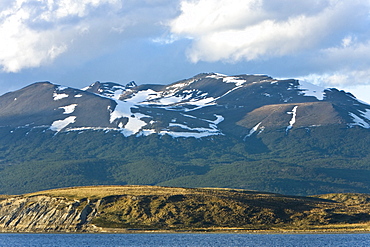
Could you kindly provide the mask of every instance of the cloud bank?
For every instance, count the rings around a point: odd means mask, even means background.
[[[25,68],[30,68],[50,64],[58,57],[65,54],[69,55],[71,60],[91,57],[100,52],[103,53],[118,46],[126,40],[142,36],[152,36],[162,28],[159,22],[169,14],[172,5],[169,0],[82,0],[3,0],[0,4],[0,67],[3,72],[18,72]]]
[[[278,1],[273,0],[184,0],[181,3],[181,14],[170,22],[171,32],[178,36],[191,39],[193,44],[188,50],[188,58],[195,63],[201,61],[212,62],[221,61],[235,63],[242,61],[263,61],[283,57],[301,58],[302,66],[307,66],[315,68],[309,76],[323,79],[334,84],[346,83],[355,75],[369,76],[370,55],[370,1],[366,0],[343,1],[337,0],[323,0],[307,1],[285,0]]]
[[[85,74],[104,66],[98,63],[99,58],[107,54],[118,54],[111,57],[124,64],[125,70],[140,71],[138,67],[158,66],[152,70],[164,77],[168,74],[163,68],[174,68],[159,63],[177,64],[183,74],[191,74],[201,67],[206,73],[220,67],[230,71],[242,71],[235,68],[252,68],[249,73],[273,73],[272,76],[298,77],[326,85],[370,84],[370,0],[316,0],[308,1],[286,0],[1,0],[0,5],[0,72],[21,74],[27,68],[43,68],[57,64],[55,71],[62,70],[66,67],[80,66],[80,74]],[[120,66],[110,61],[102,59],[111,66]],[[153,49],[161,50],[157,54]]]

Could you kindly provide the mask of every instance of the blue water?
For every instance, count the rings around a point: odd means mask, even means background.
[[[267,246],[271,247],[278,246],[311,246],[320,247],[320,246],[351,247],[370,246],[370,234],[0,234],[0,246],[29,246],[66,247],[77,246],[81,247],[88,246],[109,246],[142,247],[153,247],[157,246],[166,247],[181,247],[192,246],[209,247],[207,246],[218,247],[259,246]]]

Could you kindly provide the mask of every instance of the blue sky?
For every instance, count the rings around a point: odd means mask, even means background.
[[[230,75],[241,74],[266,74],[276,78],[294,78],[304,80],[326,87],[335,87],[352,92],[360,99],[370,102],[370,0],[316,0],[308,1],[286,0],[0,0],[0,94],[15,90],[37,81],[48,81],[67,86],[82,88],[96,81],[112,81],[125,84],[133,80],[139,84],[147,83],[166,84],[190,77],[202,72],[216,72]]]

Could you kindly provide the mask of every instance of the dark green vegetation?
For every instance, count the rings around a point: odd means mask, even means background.
[[[117,132],[92,131],[55,133],[48,130],[39,129],[19,128],[13,131],[4,127],[0,128],[0,194],[16,194],[61,187],[89,185],[122,185],[131,184],[197,187],[222,187],[247,189],[287,194],[308,195],[338,192],[349,192],[370,193],[370,137],[369,130],[357,127],[352,128],[342,125],[332,125],[326,127],[294,128],[287,135],[285,129],[277,130],[266,130],[260,134],[249,137],[243,141],[241,137],[214,136],[201,139],[151,135],[147,137],[125,137]]]
[[[89,202],[91,208],[90,213],[94,207],[96,212],[88,223],[99,227],[108,228],[143,229],[194,230],[198,229],[223,230],[235,228],[243,230],[369,230],[370,214],[370,195],[362,194],[332,194],[313,197],[297,197],[253,191],[224,189],[202,189],[147,186],[113,186],[101,187],[80,187],[38,192],[26,196],[38,196],[42,195],[81,201]]]

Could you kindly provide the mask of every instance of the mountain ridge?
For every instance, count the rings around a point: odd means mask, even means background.
[[[260,123],[260,128],[268,126],[283,127],[290,129],[297,122],[289,120],[292,110],[299,108],[297,120],[305,119],[299,127],[308,127],[331,124],[346,124],[350,126],[357,125],[366,128],[370,128],[370,106],[356,99],[352,94],[334,89],[322,89],[318,92],[318,87],[297,81],[292,79],[284,80],[277,80],[264,75],[257,76],[251,75],[228,76],[214,73],[203,73],[189,79],[183,80],[167,85],[137,85],[132,81],[125,86],[110,82],[104,83],[96,82],[81,90],[52,84],[48,82],[36,83],[17,91],[0,96],[0,124],[18,127],[17,125],[40,126],[49,125],[51,130],[58,131],[74,130],[90,128],[101,129],[116,129],[126,136],[134,135],[167,134],[176,137],[201,137],[215,135],[222,135],[233,127],[249,127],[242,130],[245,137],[255,126]],[[277,108],[283,108],[274,124],[264,122],[261,118],[272,117],[266,110],[276,105],[272,112],[276,114]],[[325,108],[333,114],[331,122],[326,114],[321,113],[320,108]],[[26,118],[22,116],[23,121],[15,117],[21,114],[29,114]],[[301,115],[301,108],[305,103],[307,107]],[[234,124],[233,121],[241,123],[249,121],[249,124]],[[252,121],[257,115],[261,115],[259,120]],[[326,104],[317,104],[316,110],[314,102],[321,102]],[[23,100],[22,96],[28,96],[27,100]],[[246,117],[237,119],[241,114]],[[325,119],[322,121],[314,121],[317,119]],[[292,116],[297,116],[297,110]],[[288,110],[287,105],[293,106]],[[34,98],[29,97],[34,93]]]
[[[96,82],[83,90],[65,87],[46,82],[36,83],[19,90],[0,96],[0,193],[22,193],[70,186],[139,184],[190,187],[224,187],[268,191],[285,194],[300,195],[320,194],[338,192],[352,192],[370,193],[370,147],[369,116],[370,106],[358,100],[351,94],[335,89],[321,89],[293,79],[277,80],[265,75],[245,75],[231,76],[209,73],[199,75],[167,85],[137,85],[131,82],[125,86],[110,82]]]

